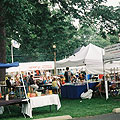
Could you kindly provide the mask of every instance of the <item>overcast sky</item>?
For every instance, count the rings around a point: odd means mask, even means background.
[[[105,3],[109,6],[112,6],[110,5],[115,6],[119,6],[120,4],[119,5],[120,1],[120,0],[107,0],[107,3]]]

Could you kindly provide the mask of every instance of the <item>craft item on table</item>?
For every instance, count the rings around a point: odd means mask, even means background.
[[[36,94],[37,96],[41,96],[41,92],[37,92],[36,90]]]
[[[52,94],[52,90],[50,90],[48,91],[50,95]]]
[[[2,94],[0,92],[0,100],[2,98]]]
[[[9,94],[6,94],[6,101],[10,100],[9,99]]]
[[[36,97],[36,93],[30,93],[30,97]]]

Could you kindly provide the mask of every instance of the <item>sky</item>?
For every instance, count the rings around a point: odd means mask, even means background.
[[[106,5],[110,6],[113,5],[111,6],[116,6],[120,5],[119,2],[120,4],[120,0],[107,0],[107,1]]]

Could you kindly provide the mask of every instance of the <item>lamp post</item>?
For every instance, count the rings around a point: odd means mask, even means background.
[[[53,47],[54,51],[54,75],[56,75],[56,45],[54,43]]]

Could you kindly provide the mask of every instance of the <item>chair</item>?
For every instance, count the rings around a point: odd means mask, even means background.
[[[103,94],[105,93],[101,91],[100,87],[96,87],[96,88],[93,92],[93,96],[96,97],[94,96],[99,96],[103,97],[102,93]]]
[[[96,90],[94,92],[94,96],[97,95],[101,95],[99,96],[104,97],[106,93],[105,90],[105,81],[101,81],[96,87]],[[109,85],[109,80],[108,83],[108,92],[110,92]]]
[[[117,96],[119,94],[119,90],[114,82],[110,87],[110,95],[115,96]]]

